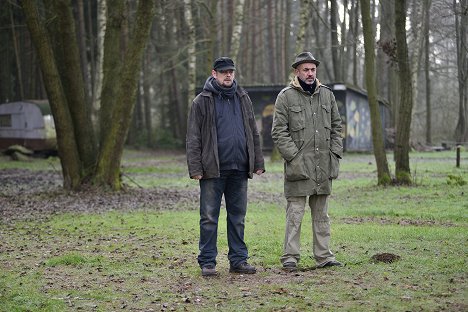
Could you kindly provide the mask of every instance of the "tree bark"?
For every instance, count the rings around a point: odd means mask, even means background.
[[[90,74],[88,68],[88,63],[86,47],[86,39],[87,37],[85,25],[85,20],[83,0],[77,0],[77,4],[78,8],[77,12],[78,20],[78,33],[79,51],[81,66],[81,70],[84,83],[84,90],[86,102],[87,105],[91,105],[91,98],[89,90],[91,89]]]
[[[356,0],[356,5],[354,9],[355,11],[355,18],[352,25],[353,25],[353,34],[355,39],[353,41],[352,52],[353,50],[352,56],[353,54],[352,61],[353,66],[352,71],[352,79],[354,87],[359,85],[358,80],[358,63],[357,46],[357,42],[356,38],[358,38],[359,32],[359,25],[357,15],[358,17],[359,6],[359,2],[360,1]]]
[[[108,132],[111,128],[113,123],[116,123],[112,119],[114,105],[117,98],[116,94],[119,77],[121,71],[122,61],[120,53],[121,49],[121,36],[125,19],[124,10],[125,12],[125,5],[124,1],[118,0],[108,0],[106,7],[107,11],[105,36],[104,41],[103,70],[103,76],[100,106],[100,146],[108,136]]]
[[[468,20],[468,0],[460,0],[459,6],[457,9],[457,1],[455,0],[453,2],[455,17],[455,21],[457,49],[458,80],[459,102],[459,108],[458,121],[456,126],[454,138],[457,143],[468,142],[468,90],[467,92],[468,84],[468,40],[467,36],[468,32],[467,28]]]
[[[425,82],[426,104],[426,144],[431,146],[432,142],[432,134],[431,136],[432,128],[431,116],[432,111],[431,106],[431,93],[430,70],[430,16],[431,0],[424,0],[423,6],[424,22],[424,39],[425,49],[424,53],[425,57],[424,69],[425,73]]]
[[[310,17],[310,10],[311,0],[301,0],[300,3],[301,4],[300,9],[300,22],[298,30],[296,36],[295,55],[296,55],[304,51],[306,47],[305,44],[305,37],[306,29],[308,26],[309,21]]]
[[[409,143],[413,103],[411,78],[411,74],[408,56],[408,51],[406,39],[406,0],[395,0],[395,21],[396,39],[399,83],[400,93],[400,103],[396,133],[395,148],[395,157],[396,165],[395,172],[397,183],[404,184],[411,184],[411,180],[409,158],[410,145]]]
[[[370,14],[370,4],[369,0],[361,0],[361,11],[364,37],[365,59],[365,72],[369,106],[370,110],[371,124],[372,138],[374,155],[376,160],[379,185],[388,185],[391,181],[390,174],[383,139],[382,126],[378,102],[377,98],[375,70],[375,56],[374,47],[375,39],[372,27],[372,20]]]
[[[332,80],[341,82],[342,78],[340,74],[340,54],[339,56],[340,44],[338,39],[337,20],[337,0],[331,0],[330,13],[330,27],[331,45],[333,69],[333,76]]]
[[[184,9],[186,23],[188,28],[188,51],[187,49],[188,57],[187,61],[188,75],[187,102],[186,106],[188,109],[191,105],[193,98],[195,94],[196,84],[196,44],[195,27],[194,22],[192,16],[192,0],[184,0],[185,6],[185,11]]]
[[[81,185],[81,163],[75,138],[73,123],[61,81],[59,72],[56,65],[55,58],[48,34],[40,19],[35,0],[22,0],[21,5],[26,18],[26,22],[39,57],[39,61],[44,80],[44,84],[47,91],[48,97],[54,119],[57,136],[57,141],[59,154],[62,167],[62,173],[64,181],[64,187],[67,189],[75,189]]]
[[[145,47],[149,37],[151,25],[154,15],[154,11],[155,1],[139,1],[136,16],[134,28],[128,48],[123,62],[121,74],[117,82],[115,105],[112,116],[112,124],[100,150],[96,174],[94,178],[97,183],[102,185],[107,184],[113,189],[118,190],[121,188],[120,174],[120,164],[125,140],[130,124],[135,103],[135,99],[138,77],[142,62],[141,62]]]
[[[56,33],[56,38],[61,49],[55,50],[62,55],[57,59],[59,63],[59,68],[61,72],[61,78],[73,122],[78,150],[82,165],[84,177],[92,174],[96,161],[96,142],[92,125],[90,108],[88,104],[85,92],[86,88],[83,78],[80,63],[79,47],[76,38],[76,33],[73,14],[71,10],[71,4],[70,0],[55,0],[52,7],[58,19],[59,27],[55,29]]]
[[[150,54],[147,50],[146,56],[144,61],[145,63],[143,71],[143,88],[144,110],[145,126],[147,137],[147,147],[154,147],[155,143],[153,133],[153,126],[151,109],[152,105],[150,90],[150,86],[151,82],[150,81],[151,77],[150,64]]]
[[[19,88],[19,99],[23,100],[24,98],[24,93],[23,82],[21,66],[20,56],[20,52],[18,48],[18,41],[15,22],[13,16],[13,12],[12,5],[10,2],[9,7],[9,11],[11,24],[12,36],[15,58],[15,63],[17,71],[17,83]]]
[[[95,68],[94,77],[92,104],[92,111],[97,113],[101,106],[101,100],[103,80],[103,72],[104,50],[104,41],[106,30],[107,11],[106,0],[98,0],[97,5],[97,24],[96,47],[96,63]]]
[[[240,43],[243,32],[244,16],[244,8],[245,0],[237,0],[235,6],[234,21],[234,25],[233,29],[231,42],[229,56],[235,61],[239,62],[240,50]]]

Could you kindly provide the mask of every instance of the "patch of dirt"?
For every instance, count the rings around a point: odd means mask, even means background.
[[[120,211],[143,210],[172,210],[176,209],[195,210],[199,208],[199,193],[198,186],[174,189],[162,188],[145,188],[129,187],[119,192],[104,192],[91,189],[78,192],[66,192],[62,186],[62,178],[59,172],[43,170],[39,171],[24,169],[1,169],[0,174],[0,216],[2,222],[9,223],[19,220],[42,220],[59,213],[86,213],[90,212],[97,213],[116,210]],[[249,194],[249,201],[256,201],[277,203],[285,199],[282,194],[274,194],[263,192],[253,192]]]
[[[395,219],[380,217],[345,217],[341,219],[343,223],[350,224],[358,224],[371,222],[374,223],[387,224],[385,225],[392,224],[396,224],[404,226],[433,226],[433,225],[450,227],[456,225],[453,223],[445,221],[431,220],[405,219]]]
[[[392,263],[401,259],[402,258],[398,255],[397,255],[390,253],[379,253],[381,254],[376,254],[371,257],[371,259],[375,262]]]

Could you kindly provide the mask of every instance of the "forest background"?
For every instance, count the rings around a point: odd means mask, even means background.
[[[26,99],[50,99],[58,132],[67,135],[59,138],[65,186],[73,188],[91,176],[115,187],[120,171],[105,168],[119,168],[123,145],[166,148],[184,146],[187,111],[197,87],[201,87],[210,73],[213,59],[227,55],[235,59],[238,80],[242,86],[271,85],[287,85],[291,72],[291,64],[296,53],[309,49],[321,63],[317,77],[324,83],[342,82],[359,89],[370,89],[369,81],[375,82],[375,95],[390,104],[395,126],[406,137],[403,141],[433,145],[462,143],[468,141],[467,79],[468,75],[467,24],[467,0],[380,1],[352,0],[312,1],[212,0],[143,1],[89,0],[21,1],[9,0],[0,3],[0,41],[0,103]],[[371,23],[370,46],[376,62],[367,63],[369,56],[365,51],[363,8],[367,8]],[[367,81],[365,64],[374,64],[375,74]],[[398,52],[398,35],[403,35],[405,50]],[[399,117],[399,111],[408,112],[404,118]]]

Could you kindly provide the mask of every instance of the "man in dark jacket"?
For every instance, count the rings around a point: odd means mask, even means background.
[[[341,266],[329,248],[330,236],[330,223],[328,213],[328,198],[331,193],[332,185],[332,180],[337,178],[339,169],[339,160],[343,154],[341,132],[342,128],[341,119],[334,96],[331,90],[320,82],[316,77],[316,70],[320,63],[310,52],[303,52],[298,55],[292,65],[295,75],[289,86],[282,90],[279,94],[276,101],[272,129],[272,137],[280,153],[285,160],[284,171],[284,192],[287,200],[286,215],[286,233],[281,261],[284,268],[289,271],[295,271],[300,258],[300,238],[301,224],[305,209],[305,205],[308,197],[312,215],[313,239],[313,253],[318,267]]]
[[[200,234],[198,262],[202,270],[202,276],[217,275],[216,267],[217,245],[217,232],[221,201],[224,193],[227,213],[227,233],[229,249],[228,256],[230,264],[230,272],[237,273],[251,274],[256,273],[256,268],[247,263],[248,252],[244,239],[244,227],[247,204],[247,190],[248,178],[252,178],[254,173],[261,175],[264,171],[264,161],[262,153],[251,100],[245,91],[236,83],[234,62],[229,57],[221,57],[214,61],[212,74],[206,81],[202,92],[194,99],[189,112],[186,141],[187,161],[190,178],[199,180],[200,188]]]

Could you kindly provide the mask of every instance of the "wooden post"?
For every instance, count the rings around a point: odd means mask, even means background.
[[[456,167],[459,168],[460,166],[460,155],[461,145],[457,145],[456,148]]]

